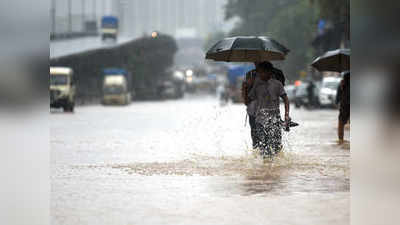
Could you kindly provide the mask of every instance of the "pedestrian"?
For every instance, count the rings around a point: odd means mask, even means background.
[[[285,122],[288,123],[290,119],[289,116],[289,102],[287,95],[281,82],[273,78],[273,67],[271,63],[267,62],[257,64],[256,71],[257,75],[254,80],[253,86],[248,94],[248,97],[251,102],[255,101],[255,134],[257,142],[256,146],[260,151],[264,158],[279,153],[282,148],[282,126],[279,106],[281,97],[284,101],[285,107]]]
[[[314,93],[315,85],[313,81],[311,79],[307,87],[307,91],[308,103],[308,107],[310,108],[314,107],[314,98],[315,100]]]
[[[342,80],[340,84],[339,89],[337,93],[337,99],[336,101],[339,105],[338,128],[338,140],[341,145],[344,141],[344,127],[346,124],[350,119],[350,72],[345,72]]]

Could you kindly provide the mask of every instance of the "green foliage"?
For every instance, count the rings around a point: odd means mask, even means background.
[[[318,9],[318,17],[326,20],[331,22],[334,27],[339,28],[339,36],[344,36],[346,40],[350,41],[350,0],[310,0],[313,6]]]
[[[319,9],[319,17],[328,20],[332,21],[334,23],[338,23],[342,21],[344,17],[349,15],[350,5],[350,0],[310,0],[311,4]]]
[[[267,36],[274,37],[291,50],[287,57],[287,59],[283,65],[287,77],[291,80],[297,79],[298,77],[299,71],[307,71],[310,64],[313,58],[313,50],[310,44],[315,36],[315,32],[316,28],[314,11],[310,8],[307,1],[298,1],[298,3],[289,5],[278,13],[270,22],[269,25],[270,29],[266,33]]]
[[[275,39],[290,49],[291,51],[288,55],[287,60],[283,63],[282,68],[289,80],[297,79],[300,71],[307,69],[312,60],[313,55],[312,48],[310,44],[315,36],[317,16],[317,12],[311,5],[309,0],[231,0],[227,3],[225,19],[230,19],[235,17],[239,17],[240,21],[231,32],[230,36],[249,35],[254,35],[259,36],[264,35]]]

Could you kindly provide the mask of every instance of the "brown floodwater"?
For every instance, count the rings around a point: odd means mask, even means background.
[[[251,144],[248,126],[244,127],[244,108],[240,105],[228,105],[222,108],[214,98],[198,98],[172,101],[145,103],[134,103],[127,107],[110,107],[94,106],[77,108],[74,114],[51,114],[51,172],[51,210],[52,224],[308,224],[350,224],[350,168],[350,142],[337,145],[336,138],[337,110],[293,110],[291,117],[301,125],[283,136],[284,150],[271,160],[264,160],[249,148]],[[348,129],[345,137],[349,137]]]

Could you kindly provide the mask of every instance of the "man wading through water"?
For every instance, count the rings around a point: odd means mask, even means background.
[[[243,84],[242,89],[243,98],[247,107],[247,111],[249,115],[251,131],[251,135],[253,143],[253,148],[258,148],[263,157],[270,156],[278,153],[282,147],[282,127],[279,106],[279,97],[283,98],[285,105],[285,122],[288,123],[290,119],[289,116],[289,102],[283,86],[284,80],[279,81],[274,78],[274,70],[277,70],[268,62],[261,63],[256,63],[256,71],[253,70],[246,74],[246,80]]]

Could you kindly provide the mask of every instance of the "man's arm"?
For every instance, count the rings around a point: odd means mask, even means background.
[[[243,100],[244,100],[244,104],[247,105],[249,104],[249,92],[248,94],[249,89],[253,84],[254,80],[254,76],[253,78],[252,73],[255,71],[250,71],[246,73],[244,81],[242,82],[241,93]]]
[[[290,109],[289,100],[286,94],[285,94],[281,96],[284,102],[285,106],[285,121],[289,121],[289,111]]]
[[[246,80],[242,82],[241,93],[243,100],[245,105],[248,105],[248,94],[247,92],[248,88]]]

